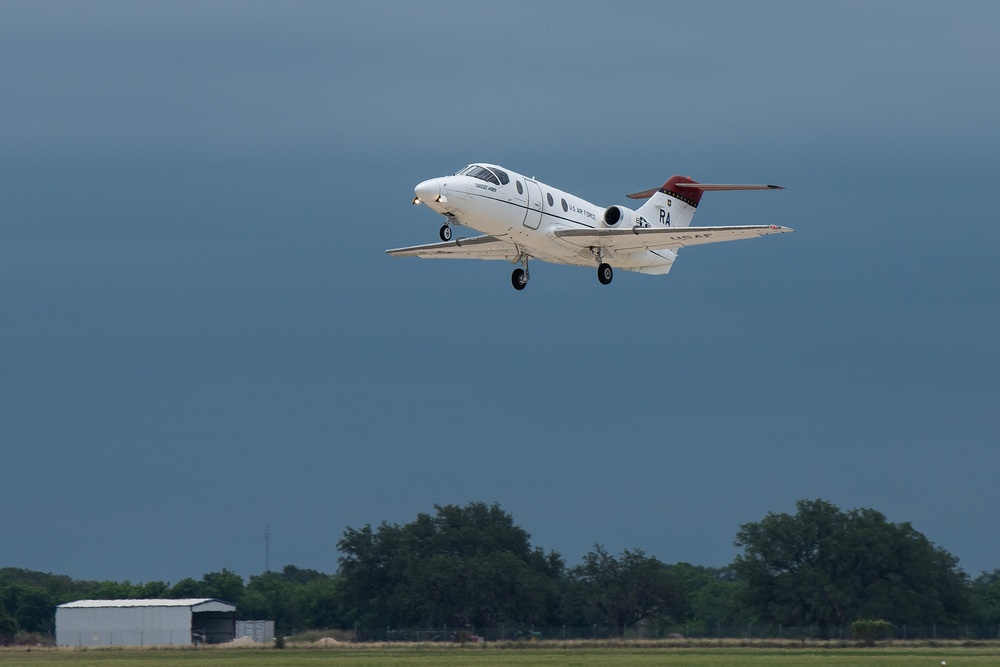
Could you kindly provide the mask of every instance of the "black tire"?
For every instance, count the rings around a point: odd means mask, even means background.
[[[439,231],[439,235],[442,241],[447,242],[451,240],[452,236],[452,231],[449,225],[443,225]]]
[[[606,285],[611,284],[613,277],[613,271],[611,266],[606,263],[601,263],[598,268],[598,278],[601,284]]]
[[[520,268],[513,269],[511,276],[511,281],[514,288],[519,291],[524,289],[528,281],[527,276],[524,270]]]

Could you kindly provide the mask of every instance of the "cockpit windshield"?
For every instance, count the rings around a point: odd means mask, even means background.
[[[495,185],[505,185],[509,183],[509,177],[507,173],[495,167],[487,167],[479,165],[470,165],[459,171],[456,175],[465,175],[489,182]]]

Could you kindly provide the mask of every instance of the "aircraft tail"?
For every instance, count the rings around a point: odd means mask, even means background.
[[[702,196],[706,191],[784,189],[780,186],[774,185],[701,184],[686,176],[674,175],[661,187],[627,195],[630,199],[648,199],[636,212],[636,218],[655,226],[689,227]]]

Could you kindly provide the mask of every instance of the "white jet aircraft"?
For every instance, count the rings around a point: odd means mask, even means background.
[[[520,265],[510,276],[514,288],[521,291],[529,281],[528,260],[532,257],[546,262],[597,267],[598,280],[605,285],[612,281],[614,267],[646,274],[667,274],[680,247],[749,238],[794,231],[790,228],[774,225],[695,227],[689,226],[704,191],[784,189],[775,185],[702,184],[683,176],[673,176],[661,187],[627,195],[631,199],[647,200],[636,210],[616,205],[604,208],[497,165],[478,163],[467,166],[454,175],[422,181],[415,188],[414,204],[422,203],[447,218],[439,233],[442,242],[387,250],[389,255],[434,258],[504,259]],[[484,235],[452,240],[452,224],[459,224],[475,229]]]

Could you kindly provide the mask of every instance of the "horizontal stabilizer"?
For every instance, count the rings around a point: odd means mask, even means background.
[[[635,193],[627,194],[626,197],[630,199],[640,200],[644,200],[649,198],[658,192],[659,192],[660,188],[653,188],[648,190]]]
[[[785,188],[782,186],[767,184],[709,184],[690,182],[681,182],[678,177],[674,177],[666,184],[660,188],[652,188],[647,190],[626,195],[629,199],[644,200],[650,198],[655,194],[675,187],[680,189],[695,190],[702,192],[713,191],[758,190],[779,190]]]
[[[785,189],[781,186],[768,184],[714,184],[692,183],[676,183],[675,187],[705,191],[720,191],[743,190],[776,190]]]

